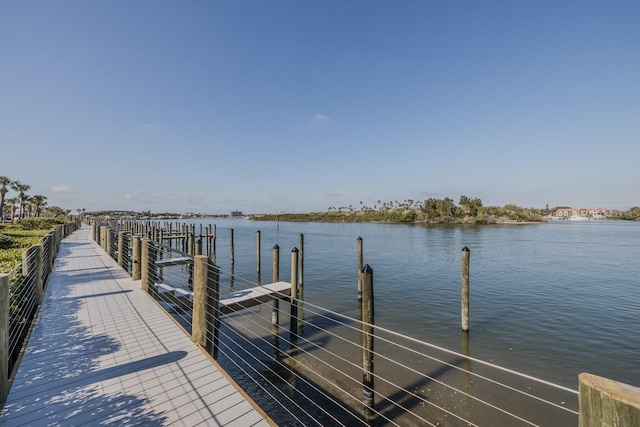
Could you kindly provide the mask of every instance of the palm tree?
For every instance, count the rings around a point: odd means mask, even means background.
[[[7,210],[10,214],[11,221],[13,225],[13,222],[15,217],[16,205],[19,201],[18,198],[14,197],[6,200],[7,206]]]
[[[38,217],[40,216],[43,207],[44,207],[48,204],[46,203],[47,197],[42,195],[35,195],[30,198],[31,203],[34,208],[33,216]]]
[[[20,194],[18,195],[19,203],[19,217],[21,220],[24,216],[25,193],[27,191],[32,187],[26,184],[23,184],[18,181],[14,181],[11,185],[12,189]]]
[[[0,220],[4,221],[4,214],[3,216],[4,208],[5,196],[8,191],[7,186],[8,184],[10,187],[13,182],[11,179],[5,176],[0,176]]]

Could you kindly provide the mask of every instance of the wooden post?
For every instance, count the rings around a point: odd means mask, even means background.
[[[212,243],[213,259],[213,263],[217,265],[216,263],[217,261],[216,259],[217,257],[216,241],[217,237],[217,225],[214,224],[213,227],[213,238]]]
[[[272,282],[275,283],[279,281],[279,247],[276,243],[273,248],[273,257],[272,278]],[[272,321],[272,325],[279,325],[279,298],[273,298]]]
[[[219,298],[219,273],[216,266],[209,264],[207,257],[202,255],[196,255],[194,259],[194,291],[193,314],[192,340],[202,346],[217,360],[219,344],[218,339],[220,323]]]
[[[299,245],[298,268],[298,288],[297,297],[299,301],[298,310],[298,327],[301,332],[303,332],[304,324],[304,235],[301,233],[299,236]]]
[[[298,257],[299,253],[298,249],[294,247],[291,254],[291,284],[290,307],[290,333],[291,337],[296,337],[297,333],[298,301],[297,302],[298,278]]]
[[[465,246],[462,250],[461,282],[461,325],[463,331],[469,331],[469,272],[470,252],[469,248]]]
[[[363,313],[362,336],[363,349],[362,354],[363,378],[363,403],[368,414],[373,411],[374,405],[374,334],[373,327],[374,317],[373,270],[367,263],[362,270],[362,311]]]
[[[154,293],[155,289],[154,284],[157,279],[157,271],[155,263],[157,259],[157,250],[152,240],[148,239],[144,239],[142,242],[141,259],[141,280],[142,278],[141,288],[148,293]]]
[[[105,251],[109,257],[113,257],[112,248],[112,237],[111,230],[109,227],[105,227]]]
[[[10,307],[9,276],[0,272],[0,404],[4,403],[9,393],[9,312]]]
[[[117,261],[118,265],[122,268],[124,268],[125,260],[125,241],[126,231],[119,231],[118,234],[118,238]],[[128,252],[128,247],[127,250]]]
[[[362,237],[357,237],[357,251],[358,261],[357,259],[358,267],[358,277],[357,292],[359,302],[362,298],[362,280],[363,258],[363,241]]]
[[[198,256],[198,255],[202,255],[202,241],[199,237],[196,241],[195,251],[195,255]]]
[[[37,304],[41,305],[43,301],[44,292],[43,275],[43,244],[33,245],[35,260],[35,267],[34,271],[35,277],[34,283],[35,299]]]
[[[234,258],[234,230],[232,229],[230,229],[230,247],[231,263],[232,267],[235,263]]]
[[[595,427],[640,426],[640,388],[582,372],[579,376],[579,427]]]
[[[259,286],[261,283],[261,233],[259,229],[256,233],[256,260],[257,282]]]
[[[140,236],[132,236],[132,280],[141,280],[141,255],[142,257],[141,248],[141,240]]]

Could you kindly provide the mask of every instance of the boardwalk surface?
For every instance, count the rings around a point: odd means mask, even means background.
[[[190,339],[140,288],[90,237],[90,228],[85,226],[64,240],[46,290],[45,299],[38,319],[0,419],[1,426],[84,425],[144,425],[269,426],[268,422],[218,370]]]

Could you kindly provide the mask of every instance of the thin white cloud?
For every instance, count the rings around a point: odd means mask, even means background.
[[[151,123],[145,123],[144,127],[148,130],[152,132],[162,132],[163,130],[163,128],[159,125],[155,123],[149,122]]]
[[[322,126],[326,124],[331,120],[329,116],[320,113],[316,113],[313,117],[311,121],[311,127],[318,127]]]
[[[67,186],[55,186],[50,188],[50,190],[54,193],[68,193],[71,191],[69,187]]]

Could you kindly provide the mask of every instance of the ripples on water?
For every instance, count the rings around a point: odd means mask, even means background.
[[[577,375],[586,371],[640,387],[640,249],[640,224],[625,222],[553,222],[544,224],[487,226],[445,226],[363,224],[256,222],[245,220],[214,220],[218,231],[217,262],[224,268],[229,266],[229,228],[235,228],[235,274],[254,280],[256,275],[255,247],[257,230],[262,230],[262,282],[271,278],[271,256],[274,243],[280,246],[281,280],[289,280],[290,250],[299,244],[299,233],[304,233],[305,300],[356,317],[357,261],[356,240],[360,235],[364,241],[364,259],[374,270],[377,324],[420,339],[460,351],[460,274],[461,250],[465,245],[471,249],[471,355],[573,388],[577,388]]]

